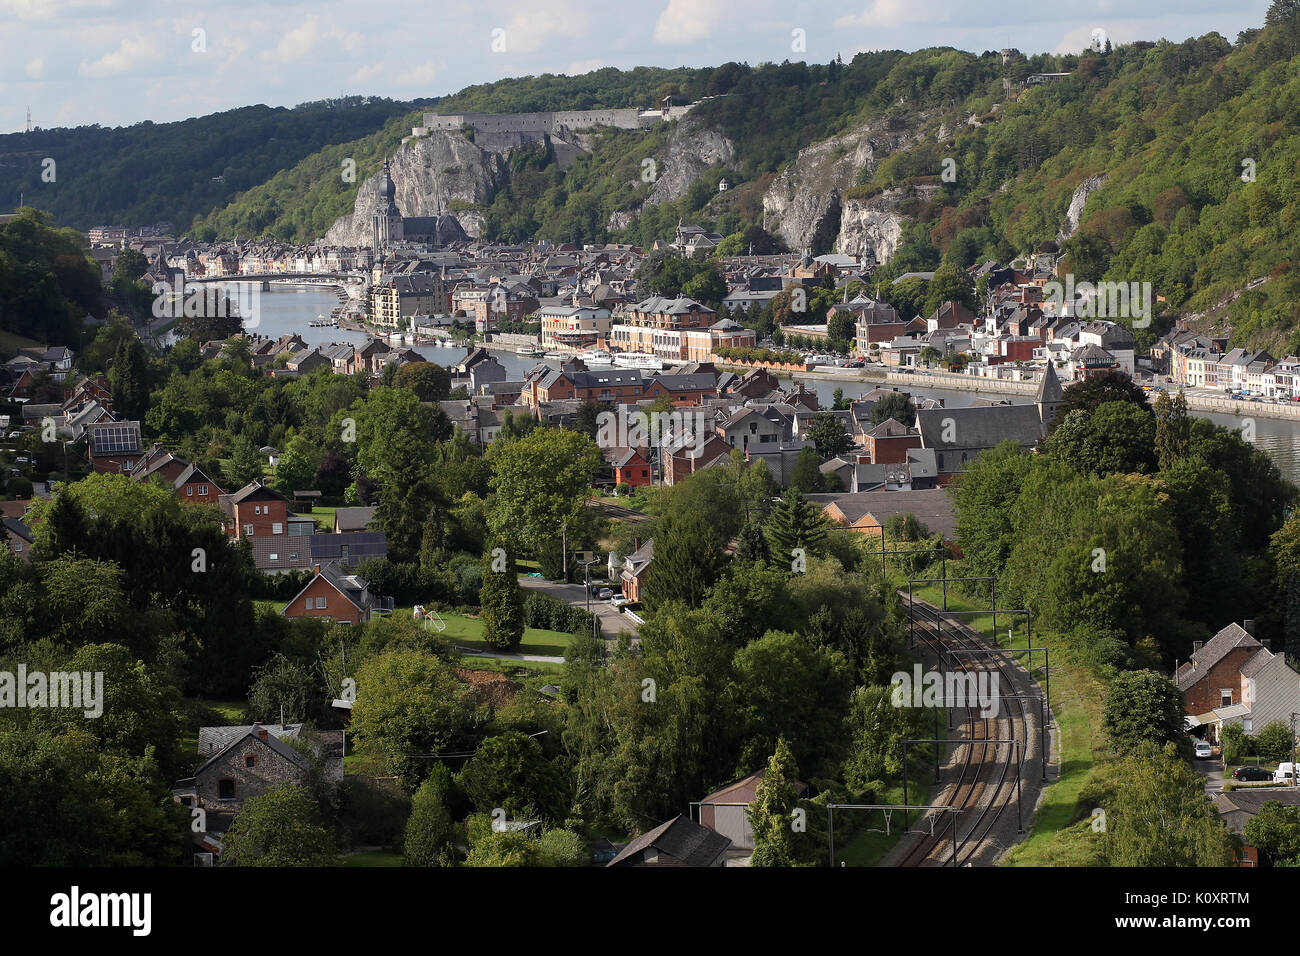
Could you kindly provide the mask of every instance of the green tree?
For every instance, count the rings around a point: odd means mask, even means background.
[[[1255,748],[1257,753],[1265,759],[1273,761],[1289,760],[1292,753],[1292,736],[1289,724],[1282,721],[1274,721],[1262,728],[1258,733],[1255,739]]]
[[[1116,767],[1116,790],[1106,810],[1106,830],[1101,842],[1103,857],[1111,867],[1216,867],[1229,865],[1233,859],[1232,838],[1205,795],[1204,778],[1187,764],[1176,744],[1168,743],[1162,748],[1147,741]]]
[[[263,457],[256,443],[245,434],[236,435],[231,444],[229,460],[225,470],[225,475],[231,489],[239,489],[253,481],[261,479],[263,474]]]
[[[672,601],[682,601],[689,607],[698,607],[721,571],[723,558],[716,537],[706,520],[696,512],[678,515],[668,514],[659,520],[654,541],[654,554],[647,574],[644,601],[648,609],[657,610]]]
[[[797,851],[793,815],[798,800],[797,767],[785,737],[780,737],[763,777],[755,791],[755,798],[748,808],[749,819],[754,835],[755,847],[751,859],[751,866],[787,867],[797,864]]]
[[[474,843],[465,862],[466,867],[536,867],[553,865],[542,849],[540,842],[523,833],[515,831],[495,831],[487,834]]]
[[[545,819],[552,819],[562,812],[564,803],[564,778],[548,760],[536,739],[518,731],[512,731],[484,740],[458,776],[459,785],[477,811],[489,813],[500,808],[512,819],[539,814]]]
[[[829,534],[827,520],[817,505],[809,501],[797,490],[789,490],[768,515],[764,527],[774,562],[782,565],[792,560],[796,548],[801,548],[809,555],[823,554]]]
[[[1043,448],[1078,472],[1100,476],[1118,473],[1149,473],[1155,470],[1155,452],[1156,422],[1151,414],[1127,402],[1113,401],[1100,404],[1091,414],[1077,409],[1060,420]]]
[[[911,427],[915,424],[916,416],[916,408],[909,395],[899,392],[891,392],[872,405],[868,418],[874,426],[892,418],[904,426]]]
[[[522,642],[524,627],[523,597],[519,584],[514,559],[508,548],[495,548],[482,558],[482,583],[480,589],[481,612],[484,625],[483,636],[486,643],[495,650],[512,651]]]
[[[1115,752],[1124,754],[1136,752],[1146,745],[1161,747],[1171,743],[1186,748],[1186,737],[1183,722],[1184,707],[1182,695],[1169,679],[1149,670],[1118,673],[1108,687],[1103,710],[1102,728]]]
[[[400,366],[396,373],[396,387],[410,389],[421,402],[437,402],[445,400],[451,392],[450,374],[442,366],[429,362],[411,362]]]
[[[451,866],[455,859],[454,845],[457,833],[457,828],[446,805],[447,788],[451,780],[444,766],[439,764],[412,797],[410,815],[407,820],[404,837],[404,863],[408,866]]]
[[[1161,392],[1155,403],[1156,428],[1155,441],[1157,457],[1161,471],[1166,471],[1177,461],[1188,455],[1190,446],[1190,426],[1186,399],[1184,393],[1180,390],[1175,398],[1170,399],[1167,392]]]
[[[1277,801],[1268,801],[1260,808],[1259,812],[1248,821],[1243,829],[1243,838],[1248,844],[1256,847],[1264,856],[1267,863],[1273,866],[1300,866],[1300,807],[1283,805]]]
[[[812,417],[809,424],[808,437],[822,461],[843,454],[853,447],[853,441],[839,420],[829,412],[820,412]]]
[[[274,788],[245,802],[225,835],[225,849],[222,855],[222,865],[272,867],[295,866],[332,866],[337,864],[337,851],[332,833],[319,823],[319,807],[304,786],[287,784]]]
[[[797,458],[791,475],[790,488],[803,493],[817,493],[823,491],[824,481],[820,469],[822,462],[820,455],[815,448],[809,446],[803,448]]]

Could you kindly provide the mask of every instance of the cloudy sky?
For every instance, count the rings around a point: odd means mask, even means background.
[[[546,72],[580,73],[605,66],[665,66],[794,60],[818,62],[864,50],[945,45],[978,52],[1012,45],[1026,52],[1072,52],[1085,48],[1094,29],[1102,29],[1116,44],[1142,38],[1180,40],[1215,30],[1232,40],[1244,28],[1261,25],[1270,0],[895,0],[503,0],[491,3],[450,0],[232,0],[204,3],[187,0],[0,0],[0,133],[23,129],[29,104],[36,126],[127,125],[144,120],[167,121],[258,103],[287,106],[346,93],[409,99],[450,93],[470,84]]]

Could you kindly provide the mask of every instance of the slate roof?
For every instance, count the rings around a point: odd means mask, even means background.
[[[1230,652],[1238,648],[1259,649],[1263,646],[1239,625],[1234,622],[1221,630],[1198,650],[1193,653],[1190,659],[1179,667],[1175,675],[1174,682],[1179,689],[1184,692],[1193,686]]]
[[[921,434],[923,447],[939,450],[956,449],[980,449],[993,448],[1003,440],[1011,439],[1026,447],[1032,447],[1043,437],[1044,429],[1036,404],[976,406],[958,408],[918,409],[916,425]],[[945,430],[953,436],[951,441],[944,441]],[[951,420],[952,426],[949,432],[946,420]]]
[[[610,867],[645,865],[674,866],[712,866],[732,844],[729,838],[679,815],[634,839],[606,865]],[[655,864],[645,864],[639,858],[641,852],[651,848],[658,851],[659,858]]]
[[[882,490],[844,494],[811,494],[804,496],[824,508],[833,504],[852,525],[869,513],[882,525],[896,514],[912,514],[934,534],[941,535],[946,541],[955,538],[955,516],[951,499],[943,488],[901,491]]]

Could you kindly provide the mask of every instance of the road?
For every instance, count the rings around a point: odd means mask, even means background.
[[[1225,778],[1222,762],[1219,757],[1209,759],[1201,759],[1193,761],[1194,768],[1205,778],[1205,792],[1212,797],[1221,792]]]
[[[570,605],[588,607],[583,585],[551,582],[544,579],[521,576],[519,580],[522,587],[544,592]],[[620,630],[628,630],[635,638],[637,634],[637,625],[605,601],[592,597],[590,603],[590,610],[597,615],[600,621],[602,632],[608,639],[615,639]]]

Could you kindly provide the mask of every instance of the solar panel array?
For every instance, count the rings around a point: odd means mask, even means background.
[[[105,424],[93,426],[92,431],[95,453],[102,454],[138,452],[141,446],[140,425],[135,422]]]

